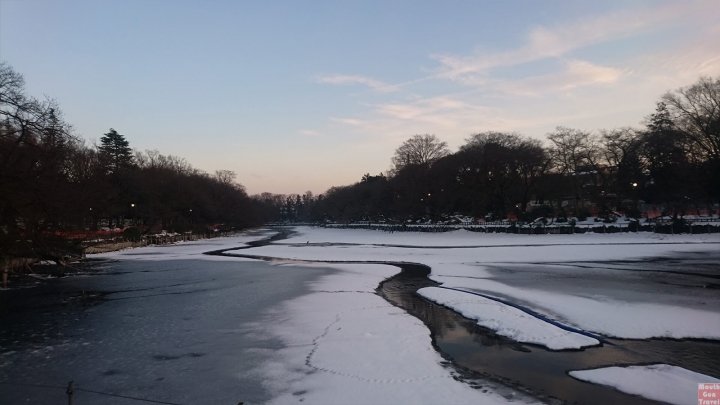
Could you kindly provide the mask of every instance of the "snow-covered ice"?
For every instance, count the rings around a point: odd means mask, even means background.
[[[605,296],[583,296],[571,292],[563,294],[536,289],[518,288],[488,279],[463,278],[459,280],[457,276],[438,275],[430,277],[446,286],[481,291],[486,291],[499,295],[512,297],[526,303],[543,313],[562,321],[569,320],[572,325],[584,330],[602,334],[606,336],[633,339],[642,339],[655,337],[720,339],[720,312],[716,311],[662,304],[657,302],[649,303],[621,301]]]
[[[655,337],[720,339],[720,297],[697,293],[673,298],[672,306],[664,293],[631,290],[621,297],[614,291],[588,291],[571,284],[565,291],[548,291],[540,288],[520,287],[497,281],[489,267],[504,263],[529,265],[617,260],[641,260],[651,257],[671,256],[685,252],[717,252],[720,245],[720,234],[690,235],[623,234],[539,235],[486,234],[463,231],[430,234],[394,233],[360,230],[345,230],[297,227],[298,233],[283,244],[276,244],[245,250],[245,254],[304,260],[413,262],[424,264],[432,268],[431,278],[447,287],[466,289],[504,298],[529,308],[549,318],[579,329],[620,338],[650,338]],[[630,279],[627,272],[612,271],[608,278],[633,281],[629,284],[641,289],[643,284]],[[570,277],[581,279],[584,275],[608,270],[578,268]],[[400,247],[404,246],[467,246],[458,248]]]
[[[223,256],[205,255],[206,252],[219,250],[230,249],[247,246],[248,242],[256,241],[265,238],[269,238],[279,232],[265,230],[261,232],[242,233],[234,236],[203,239],[195,241],[181,242],[165,245],[152,245],[140,248],[131,248],[112,252],[92,254],[88,257],[121,260],[173,260],[196,259],[216,261],[248,260],[240,258],[228,258]]]
[[[720,243],[720,234],[678,235],[670,235],[647,233],[632,233],[598,234],[593,233],[566,235],[526,235],[495,233],[488,234],[461,230],[438,233],[422,232],[388,232],[358,229],[341,229],[306,227],[296,227],[297,233],[276,244],[339,243],[372,244],[410,246],[436,246],[441,247],[464,246],[512,246],[557,245],[610,244],[615,245],[700,243],[705,242]]]
[[[406,262],[421,263],[433,268],[430,277],[444,286],[482,293],[519,304],[558,322],[591,332],[626,338],[685,337],[720,339],[720,297],[703,293],[667,295],[662,291],[644,287],[648,283],[636,280],[644,269],[636,267],[630,272],[615,271],[593,263],[611,260],[641,261],[645,258],[718,251],[720,235],[589,234],[577,235],[521,235],[487,234],[459,231],[444,233],[396,233],[299,227],[289,239],[266,246],[244,249],[236,254],[316,261]],[[284,348],[262,353],[268,360],[249,372],[258,375],[275,395],[272,403],[411,403],[507,403],[510,393],[496,388],[484,393],[454,379],[452,370],[443,366],[444,359],[433,349],[428,329],[421,322],[373,293],[381,281],[397,273],[398,268],[382,264],[312,263],[312,267],[325,266],[335,271],[310,285],[311,293],[275,305],[265,313],[265,321],[242,325],[256,336],[268,336],[283,342]],[[594,339],[557,328],[512,307],[473,295],[428,287],[420,292],[427,298],[447,306],[514,340],[544,345],[552,349],[576,348],[598,344]],[[260,237],[253,235],[130,250],[95,256],[127,260],[201,259],[206,260],[249,260],[201,255],[207,251],[238,247]],[[524,285],[500,276],[523,270],[532,278],[532,270],[544,266],[540,277],[568,278],[556,289],[548,288],[546,281]],[[592,289],[573,284],[573,280],[600,276],[627,284],[627,291]],[[284,264],[300,270],[303,264]],[[585,267],[572,267],[579,262],[591,264]]]
[[[397,403],[430,404],[445,403],[491,404],[508,403],[507,399],[492,390],[484,393],[454,379],[454,372],[442,366],[443,359],[432,346],[429,332],[423,323],[373,293],[382,280],[398,272],[396,267],[384,265],[352,264],[334,264],[328,266],[340,272],[323,277],[311,286],[314,293],[284,303],[269,313],[266,322],[249,326],[258,334],[278,337],[284,341],[286,348],[272,353],[272,360],[253,372],[263,376],[271,390],[281,394],[270,403],[279,404],[302,402],[316,404],[374,404]],[[531,403],[536,401],[518,398],[512,403]]]
[[[433,287],[429,287],[418,290],[420,295],[434,302],[451,308],[467,318],[476,320],[479,325],[494,330],[500,335],[508,337],[518,342],[531,343],[545,346],[552,350],[575,349],[599,344],[598,340],[584,335],[568,331],[536,318],[516,308],[485,298],[457,291]]]
[[[684,369],[680,367],[663,364],[658,365],[619,367],[607,367],[593,370],[573,371],[568,372],[573,377],[583,381],[610,386],[627,393],[644,397],[650,399],[678,405],[698,404],[698,383],[720,383],[718,379]]]
[[[313,293],[280,303],[267,310],[263,321],[243,325],[239,328],[257,339],[279,339],[285,346],[278,350],[249,349],[248,356],[264,356],[267,360],[246,374],[260,376],[269,391],[276,394],[270,403],[278,404],[303,402],[317,404],[413,403],[417,404],[458,403],[476,404],[537,403],[534,399],[523,397],[516,391],[484,382],[485,392],[458,380],[452,368],[444,366],[445,361],[432,346],[430,332],[422,322],[374,294],[380,282],[400,271],[397,267],[377,264],[311,264],[313,268],[326,267],[335,271],[308,285]],[[217,260],[247,260],[251,259],[202,255],[207,251],[239,247],[267,235],[250,235],[133,249],[93,256],[125,260],[151,260],[156,261],[186,259]],[[283,264],[288,267],[301,269],[310,265],[296,264]],[[250,249],[236,252],[245,255],[256,250]]]

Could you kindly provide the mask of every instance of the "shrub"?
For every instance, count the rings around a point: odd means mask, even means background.
[[[141,239],[141,234],[140,230],[136,227],[128,227],[123,230],[123,237],[128,240],[135,241],[137,241]]]
[[[626,217],[635,219],[639,219],[641,216],[641,212],[636,208],[627,208],[625,212]]]

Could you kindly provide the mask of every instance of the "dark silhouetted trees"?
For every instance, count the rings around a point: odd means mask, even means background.
[[[146,232],[162,229],[172,231],[203,230],[209,225],[239,228],[270,222],[361,221],[403,222],[412,219],[437,220],[456,214],[499,219],[512,215],[525,220],[539,215],[582,216],[622,210],[637,216],[641,206],[656,206],[676,216],[693,207],[713,209],[720,199],[720,79],[701,78],[697,83],[663,95],[642,129],[622,128],[592,132],[560,126],[547,136],[547,143],[515,133],[485,131],[471,135],[457,151],[451,154],[446,143],[434,135],[416,135],[401,143],[392,158],[389,174],[365,174],[355,184],[333,187],[317,197],[310,192],[288,195],[265,193],[249,197],[233,171],[222,170],[209,174],[195,168],[182,158],[164,155],[157,151],[133,152],[129,140],[113,129],[102,136],[99,147],[92,147],[74,135],[54,100],[37,100],[25,94],[23,78],[4,63],[0,70],[0,235],[3,255],[18,255],[41,250],[52,251],[62,245],[50,235],[108,227],[134,225]]]
[[[393,170],[398,171],[408,166],[417,166],[428,167],[437,160],[448,154],[447,143],[439,140],[435,135],[425,134],[423,135],[416,135],[401,144],[396,150],[392,160]]]
[[[720,115],[720,79],[701,78],[697,83],[662,96],[655,112],[649,116],[644,130],[626,127],[592,132],[561,126],[547,136],[547,148],[542,142],[516,133],[486,132],[471,135],[456,153],[448,153],[445,143],[433,135],[417,135],[402,143],[393,156],[390,176],[371,182],[374,177],[367,174],[356,184],[329,189],[310,218],[317,220],[328,218],[340,221],[375,219],[403,221],[414,218],[439,219],[451,214],[504,218],[511,213],[526,220],[550,212],[562,217],[570,215],[584,217],[590,214],[609,215],[617,209],[638,217],[641,207],[653,207],[677,216],[692,207],[712,211],[720,199],[719,119]]]
[[[124,136],[120,134],[115,130],[111,128],[108,133],[104,134],[100,139],[101,144],[98,148],[99,161],[107,173],[114,173],[122,169],[129,169],[134,165],[133,152]]]
[[[11,257],[39,257],[58,260],[76,248],[81,236],[102,226],[115,227],[137,226],[145,232],[164,230],[181,232],[188,230],[205,231],[210,224],[221,224],[226,228],[241,228],[262,223],[262,219],[243,187],[235,182],[235,174],[229,171],[219,171],[211,175],[194,168],[183,159],[171,156],[164,156],[155,151],[133,153],[128,140],[113,129],[104,135],[98,148],[89,146],[81,139],[73,135],[72,128],[64,119],[55,100],[39,100],[26,95],[23,77],[4,62],[0,67],[0,259]]]

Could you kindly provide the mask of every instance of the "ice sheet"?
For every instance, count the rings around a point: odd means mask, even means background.
[[[495,331],[500,335],[508,337],[519,342],[538,344],[547,347],[552,350],[575,349],[599,344],[598,340],[576,333],[568,331],[534,317],[516,308],[485,298],[461,292],[434,287],[429,287],[418,290],[420,295],[439,304],[449,307],[467,318],[476,320],[479,325]]]
[[[340,264],[331,266],[339,271],[312,284],[313,293],[281,304],[269,313],[266,322],[249,326],[256,334],[273,336],[284,341],[286,348],[273,353],[273,360],[258,369],[250,371],[264,376],[269,388],[280,394],[270,403],[277,404],[293,403],[332,404],[387,404],[396,403],[429,404],[445,403],[464,404],[502,404],[510,401],[492,389],[483,392],[455,379],[455,373],[441,364],[445,361],[432,346],[428,329],[418,320],[373,293],[380,281],[400,271],[396,267],[381,265],[356,265]],[[516,397],[508,391],[506,395],[517,403],[532,403],[536,401]]]
[[[426,264],[432,268],[431,278],[450,286],[476,290],[521,304],[558,321],[590,331],[621,337],[643,338],[656,336],[720,338],[720,318],[713,304],[699,310],[704,303],[699,301],[695,307],[619,300],[600,294],[588,296],[579,291],[547,291],[536,288],[520,288],[497,281],[486,266],[499,263],[558,263],[580,261],[641,260],[647,257],[669,256],[684,252],[710,252],[718,250],[719,235],[655,235],[651,234],[527,235],[480,234],[463,231],[436,234],[388,233],[359,230],[334,230],[303,227],[289,241],[262,247],[242,250],[235,253],[294,259],[336,261],[412,262]],[[428,330],[417,319],[390,305],[373,292],[380,282],[398,271],[396,267],[378,264],[334,264],[325,264],[339,271],[310,285],[314,293],[282,303],[268,311],[266,321],[242,327],[258,335],[282,339],[285,349],[266,353],[271,359],[255,370],[277,395],[272,403],[338,403],[447,403],[505,403],[513,394],[495,388],[484,393],[452,378],[454,372],[442,366],[443,360],[432,347]],[[551,346],[554,332],[501,306],[479,311],[477,302],[458,300],[444,294],[434,298],[470,317],[496,323],[495,328],[516,339]],[[206,251],[237,247],[259,238],[256,234],[166,246],[127,250],[94,256],[130,260],[157,260],[187,258],[210,260],[240,260],[202,255]],[[554,347],[572,347],[579,343],[571,339]],[[577,269],[577,278],[589,270]],[[516,327],[523,323],[532,324],[531,328]]]
[[[610,367],[591,370],[575,371],[568,372],[573,377],[580,380],[613,387],[623,392],[642,396],[649,399],[680,405],[698,404],[698,383],[720,383],[720,380],[679,367],[663,364],[656,365],[621,367]]]
[[[306,226],[293,228],[300,232],[280,243],[345,243],[378,244],[413,246],[489,246],[512,245],[522,246],[529,245],[572,245],[608,243],[613,244],[678,243],[720,242],[720,234],[712,234],[690,235],[686,234],[674,235],[655,234],[647,232],[633,233],[599,234],[592,233],[568,235],[523,235],[494,233],[490,234],[461,230],[438,233],[420,232],[391,232],[357,229],[336,229]]]
[[[443,282],[445,286],[462,288],[511,297],[546,314],[550,314],[559,321],[565,321],[578,328],[612,337],[639,339],[655,337],[720,339],[720,312],[716,311],[663,304],[621,301],[598,295],[589,297],[575,295],[571,292],[564,294],[533,289],[514,287],[488,279],[463,278],[443,276],[431,276],[435,281]]]
[[[204,255],[205,252],[218,250],[229,249],[247,246],[248,242],[254,241],[270,237],[278,233],[276,231],[266,231],[248,233],[227,237],[222,237],[164,245],[153,245],[144,247],[127,249],[111,252],[87,255],[93,258],[102,258],[118,260],[169,260],[196,259],[216,261],[241,260],[250,260],[239,258],[229,258],[220,256]]]
[[[345,230],[299,227],[293,240],[312,242],[267,246],[245,250],[242,253],[293,259],[339,261],[381,261],[422,263],[432,268],[431,278],[450,287],[468,288],[505,297],[509,300],[521,304],[550,318],[587,331],[623,338],[640,338],[663,337],[682,338],[691,337],[720,339],[720,314],[712,302],[698,296],[691,305],[659,304],[665,300],[661,292],[651,302],[633,301],[614,298],[611,291],[590,296],[570,288],[565,292],[516,287],[493,280],[492,274],[482,265],[496,263],[556,263],[580,261],[641,260],[649,257],[670,256],[684,252],[715,252],[719,247],[720,235],[658,235],[648,234],[536,235],[479,234],[463,231],[430,234],[390,233],[359,230]],[[392,239],[395,244],[414,245],[421,242],[429,246],[456,245],[459,239],[470,245],[485,244],[485,247],[445,248],[418,248],[377,246],[369,243],[387,242]],[[312,245],[313,240],[330,241],[337,244]],[[590,270],[578,269],[575,277],[582,278],[583,273]],[[545,246],[522,246],[541,242]],[[626,245],[621,243],[633,241],[637,244]],[[575,241],[575,245],[562,244]],[[646,297],[652,293],[642,292]]]

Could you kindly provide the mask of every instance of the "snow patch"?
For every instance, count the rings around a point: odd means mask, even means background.
[[[540,307],[544,313],[559,314],[574,327],[612,337],[631,339],[643,339],[656,337],[720,339],[720,313],[692,308],[654,303],[633,302],[621,301],[602,296],[585,297],[571,294],[565,294],[525,288],[521,289],[488,279],[482,279],[435,276],[430,276],[434,281],[443,282],[443,286],[483,292],[489,291],[498,294],[513,297],[531,304],[533,311]],[[459,274],[467,274],[467,270]]]
[[[519,342],[536,344],[544,346],[552,350],[577,349],[600,344],[598,340],[576,333],[564,330],[530,315],[516,308],[485,298],[461,292],[434,287],[426,287],[417,291],[420,295],[432,301],[450,308],[466,317],[477,321],[477,324],[495,331],[500,335],[508,337]]]
[[[371,264],[312,264],[337,269],[336,273],[322,277],[310,285],[313,293],[280,304],[268,312],[266,322],[246,325],[256,333],[281,339],[285,347],[274,352],[272,360],[252,372],[263,376],[268,389],[277,395],[269,404],[303,403],[320,404],[337,404],[399,403],[432,404],[443,403],[474,404],[537,403],[533,400],[520,398],[510,394],[508,399],[493,389],[483,392],[455,379],[455,372],[443,366],[444,360],[433,348],[429,331],[422,322],[373,293],[382,280],[399,272],[399,267]]]
[[[574,245],[610,243],[615,245],[630,244],[677,243],[685,243],[720,242],[720,234],[678,235],[669,235],[649,233],[628,233],[600,234],[592,233],[565,235],[527,235],[494,233],[490,234],[460,230],[439,233],[411,232],[389,232],[359,229],[336,229],[299,226],[294,228],[296,233],[286,240],[281,241],[277,244],[347,243],[436,247],[467,246],[492,246],[515,245],[520,246],[529,245]]]
[[[720,383],[719,379],[714,378],[679,367],[665,364],[647,366],[609,367],[591,370],[575,371],[570,371],[569,375],[579,380],[612,387],[629,394],[638,395],[650,399],[679,405],[692,404],[697,404],[698,383]]]
[[[502,263],[532,266],[536,263],[603,262],[610,260],[642,260],[648,257],[670,256],[684,252],[717,252],[720,234],[702,235],[610,234],[556,235],[527,235],[483,234],[461,231],[427,234],[393,233],[363,230],[347,230],[298,227],[291,241],[297,244],[276,244],[245,250],[244,254],[306,260],[410,262],[423,264],[433,268],[430,278],[448,287],[460,288],[503,297],[509,301],[518,303],[549,318],[589,332],[613,337],[639,339],[658,337],[720,339],[720,313],[711,305],[715,302],[704,296],[696,299],[686,296],[682,302],[668,300],[668,295],[661,290],[651,293],[645,293],[650,302],[607,294],[586,294],[581,290],[553,291],[513,286],[493,279],[493,274],[484,266]],[[589,274],[602,270],[578,268],[573,276],[581,280]],[[618,280],[640,272],[629,273],[615,272]],[[439,246],[466,246],[458,248],[427,248]],[[378,246],[378,244],[392,244],[396,246]],[[399,246],[429,246],[424,248]]]
[[[194,259],[212,261],[237,261],[256,260],[237,257],[231,258],[221,256],[209,255],[203,254],[207,252],[244,247],[250,242],[273,236],[279,232],[273,231],[260,233],[244,234],[226,237],[222,237],[164,245],[154,245],[104,253],[87,255],[88,257],[118,260],[153,261],[174,260],[181,260]]]

